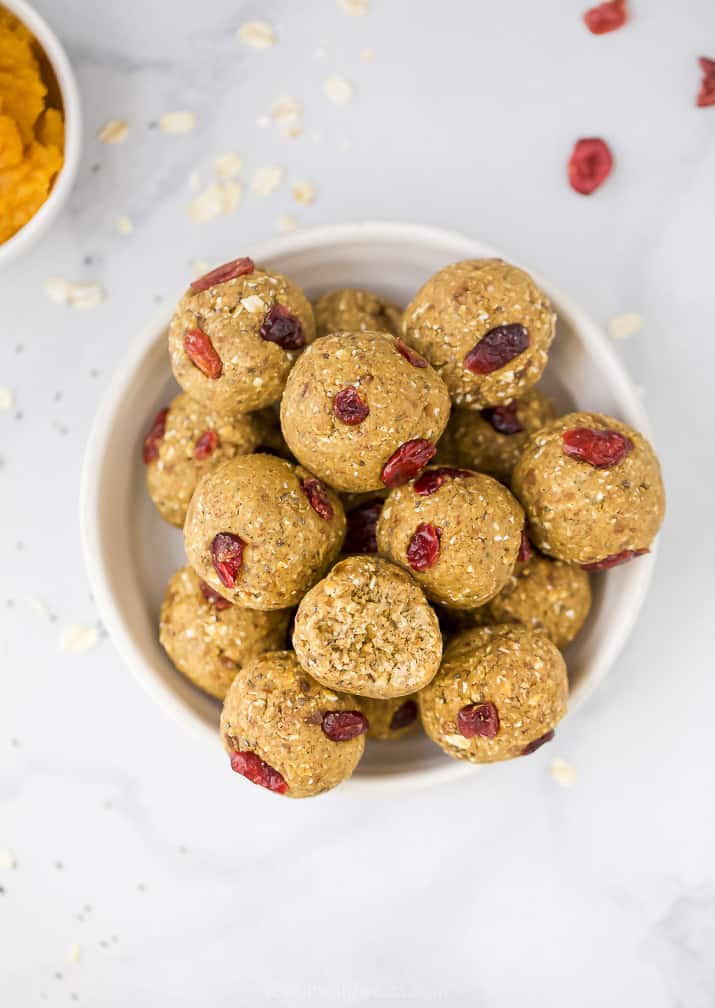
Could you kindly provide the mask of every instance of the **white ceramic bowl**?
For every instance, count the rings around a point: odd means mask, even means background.
[[[162,522],[146,492],[141,443],[154,415],[178,390],[171,374],[165,335],[172,308],[163,308],[129,348],[95,420],[84,462],[81,496],[82,526],[86,563],[98,608],[114,644],[147,692],[165,710],[188,727],[199,730],[218,750],[217,724],[220,705],[194,687],[175,670],[157,642],[158,611],[169,575],[185,562],[181,532]],[[312,298],[328,289],[349,285],[368,288],[404,305],[426,279],[440,267],[462,258],[500,255],[495,250],[465,236],[433,228],[386,222],[370,222],[313,229],[237,251],[292,277]],[[559,315],[558,332],[544,381],[560,407],[577,405],[611,414],[645,431],[648,421],[629,379],[597,325],[567,297],[537,276]],[[641,607],[653,567],[652,555],[594,578],[594,605],[585,627],[567,653],[571,685],[571,709],[580,704],[606,675],[629,633]],[[353,787],[393,784],[401,788],[435,784],[471,771],[471,765],[449,759],[423,735],[391,743],[372,743],[349,785]]]
[[[61,95],[65,126],[65,142],[64,163],[45,202],[27,223],[14,235],[0,245],[0,267],[14,258],[46,232],[67,200],[78,171],[81,141],[81,110],[79,94],[74,74],[64,49],[56,35],[44,19],[25,0],[0,0],[0,5],[11,11],[32,32],[52,68]]]

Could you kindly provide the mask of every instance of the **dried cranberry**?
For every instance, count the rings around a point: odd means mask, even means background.
[[[321,727],[324,734],[332,741],[337,742],[348,741],[366,733],[369,727],[368,719],[359,711],[339,711],[325,712],[322,718]]]
[[[562,435],[562,444],[564,453],[571,458],[580,461],[585,462],[596,468],[609,468],[620,463],[633,448],[633,443],[629,438],[612,429],[601,430],[583,427],[568,429]]]
[[[311,506],[321,518],[327,521],[331,520],[334,515],[334,510],[328,497],[326,489],[318,479],[310,477],[301,481],[301,486],[308,499]]]
[[[517,556],[517,562],[522,563],[527,563],[533,556],[533,547],[524,529],[521,534],[521,539],[519,549]]]
[[[457,727],[462,736],[469,739],[476,737],[494,738],[499,731],[500,723],[497,708],[491,701],[479,704],[470,704],[459,710],[457,717]]]
[[[522,751],[522,755],[529,755],[554,738],[555,733],[553,729],[551,729],[541,736],[526,745]]]
[[[498,326],[487,332],[468,353],[464,359],[464,365],[466,369],[475,374],[483,375],[488,374],[504,366],[527,349],[530,344],[530,337],[528,331],[523,325],[516,323],[512,323]]]
[[[142,455],[145,464],[155,461],[159,456],[159,445],[165,434],[166,421],[168,413],[168,408],[163,408],[157,414],[148,433],[144,438]]]
[[[469,477],[473,475],[472,471],[449,467],[440,467],[426,471],[416,479],[413,485],[413,491],[419,495],[427,496],[434,493],[446,482],[450,479],[463,478]]]
[[[588,195],[594,192],[608,177],[613,167],[613,159],[609,146],[602,138],[586,138],[578,140],[575,144],[568,163],[568,176],[571,187],[580,194]]]
[[[336,395],[333,402],[333,413],[335,417],[347,425],[352,426],[358,425],[364,421],[370,412],[368,405],[363,400],[357,390],[351,385],[340,390]]]
[[[201,435],[196,441],[194,449],[194,457],[198,460],[205,460],[210,457],[219,444],[218,434],[212,430],[208,430]]]
[[[238,535],[226,532],[216,534],[211,547],[213,566],[222,584],[228,588],[235,588],[237,577],[242,567],[244,542]]]
[[[252,259],[248,257],[242,257],[226,263],[208,272],[191,283],[190,290],[195,293],[204,291],[215,285],[253,272],[255,265]]]
[[[504,435],[512,435],[523,432],[525,428],[520,421],[517,412],[519,403],[515,400],[510,403],[500,406],[486,408],[481,410],[481,415],[492,427],[497,432]]]
[[[405,700],[394,712],[390,721],[389,728],[392,731],[397,731],[407,727],[416,721],[418,714],[418,708],[415,700]]]
[[[612,554],[600,560],[580,565],[583,570],[591,572],[609,569],[626,563],[634,558],[650,553],[649,549],[645,549],[629,550],[625,550],[616,554]]]
[[[434,565],[439,556],[440,549],[441,529],[430,523],[420,523],[411,538],[406,551],[407,561],[412,569],[419,572],[425,571]]]
[[[618,29],[624,26],[628,19],[626,0],[608,0],[586,11],[584,15],[584,22],[591,33],[597,35],[604,34]]]
[[[222,362],[208,335],[200,329],[192,329],[184,335],[184,348],[187,355],[194,365],[205,375],[211,379],[217,379],[221,376],[223,368]]]
[[[401,338],[397,338],[396,345],[397,351],[412,365],[419,368],[427,368],[428,364],[425,358],[405,343]]]
[[[379,499],[363,502],[347,514],[347,531],[343,546],[343,553],[377,554],[377,544],[376,527],[384,502]]]
[[[299,349],[305,346],[305,338],[302,325],[298,318],[279,303],[275,303],[268,311],[265,316],[260,331],[260,336],[265,340],[275,343],[285,350],[292,350]]]
[[[426,439],[419,438],[405,442],[394,452],[385,464],[382,470],[381,477],[383,484],[391,488],[403,485],[418,474],[436,454],[436,447]]]
[[[288,789],[287,783],[280,773],[251,751],[233,751],[230,755],[230,761],[232,770],[242,775],[252,782],[276,793],[285,794]]]
[[[697,104],[700,108],[715,105],[715,61],[706,57],[699,57],[699,64],[703,74],[700,90],[697,97]]]
[[[206,601],[213,605],[216,610],[222,610],[231,607],[232,603],[217,592],[201,579],[199,583],[200,590]]]

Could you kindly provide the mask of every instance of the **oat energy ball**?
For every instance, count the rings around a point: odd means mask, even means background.
[[[601,413],[570,413],[547,425],[530,438],[514,471],[512,485],[527,513],[530,536],[539,550],[559,559],[594,570],[612,567],[648,551],[664,517],[665,500],[659,462],[648,441],[631,427]]]
[[[491,477],[470,471],[444,467],[432,467],[407,485],[391,492],[382,510],[377,526],[377,540],[379,552],[410,571],[429,599],[455,608],[472,609],[482,605],[500,591],[512,573],[520,549],[524,515],[522,508],[510,492]]]
[[[201,476],[221,462],[238,455],[251,453],[260,442],[262,430],[261,425],[253,415],[223,414],[213,411],[182,393],[175,397],[169,406],[158,413],[143,443],[143,458],[147,467],[146,474],[149,493],[161,515],[167,522],[182,528],[190,499]]]
[[[180,386],[190,395],[212,409],[228,412],[249,412],[278,401],[295,358],[314,337],[315,328],[312,309],[302,290],[280,274],[262,271],[248,257],[225,264],[193,282],[177,307],[169,327],[169,348],[173,372]]]
[[[188,565],[176,572],[169,582],[161,608],[160,625],[160,641],[176,668],[197,686],[222,701],[239,668],[259,654],[285,647],[290,610],[263,612],[233,605],[206,585]]]
[[[330,789],[350,777],[363,754],[368,721],[357,708],[354,698],[336,693],[319,684],[302,670],[292,652],[276,651],[261,655],[240,669],[225,699],[220,725],[221,735],[234,771],[273,792],[296,798],[309,797]]]
[[[492,599],[487,608],[494,623],[518,622],[534,629],[543,629],[558,648],[564,648],[579,632],[590,610],[591,594],[588,575],[578,567],[545,557],[534,555],[526,564],[519,564],[503,589]]]
[[[356,698],[359,708],[366,717],[369,723],[367,738],[382,741],[391,741],[399,739],[415,731],[419,726],[419,710],[416,695],[405,697],[398,697],[387,699],[374,699],[363,696]]]
[[[555,316],[547,297],[524,271],[499,259],[460,261],[439,271],[424,285],[404,312],[403,328],[406,341],[427,358],[445,382],[455,405],[476,409],[505,404],[520,396],[538,380],[544,370],[555,327]]]
[[[317,340],[299,359],[289,377],[281,405],[281,424],[288,446],[301,463],[338,490],[359,492],[394,486],[417,474],[435,454],[435,444],[447,423],[450,407],[447,388],[430,366],[400,340],[386,334],[340,332]]]
[[[367,331],[386,332],[396,336],[400,334],[401,319],[402,311],[389,302],[370,292],[358,289],[345,288],[328,292],[320,297],[313,305],[316,327],[316,335],[319,337],[342,331],[355,332]]]
[[[439,673],[419,695],[420,712],[426,734],[450,756],[475,763],[489,763],[529,754],[553,737],[555,726],[566,713],[568,689],[566,666],[560,652],[544,633],[516,625],[494,625],[467,631],[455,637],[447,648]]]
[[[367,556],[351,556],[342,561],[302,599],[296,614],[292,642],[302,668],[327,686],[372,698],[389,698],[413,693],[431,680],[438,669],[442,653],[442,642],[437,618],[421,591],[404,571],[383,559]]]
[[[185,544],[188,560],[199,576],[221,595],[235,603],[253,609],[268,610],[286,608],[296,604],[309,588],[316,583],[339,553],[345,531],[344,511],[337,495],[305,470],[267,453],[236,457],[222,464],[201,478],[189,506],[184,531]]]

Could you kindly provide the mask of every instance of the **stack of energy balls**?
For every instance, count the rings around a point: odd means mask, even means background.
[[[642,435],[615,419],[591,412],[555,417],[553,406],[535,387],[546,364],[556,320],[548,299],[525,272],[500,260],[471,260],[447,266],[428,281],[403,313],[370,292],[346,289],[326,293],[313,305],[292,281],[241,257],[194,281],[176,309],[169,331],[170,360],[182,393],[157,415],[143,445],[149,491],[162,517],[183,529],[188,565],[171,577],[161,610],[160,640],[176,667],[196,685],[223,702],[220,731],[234,771],[271,791],[293,797],[313,796],[348,779],[364,753],[365,737],[392,741],[422,726],[430,738],[451,757],[480,764],[526,755],[550,739],[567,706],[567,671],[561,651],[579,632],[591,605],[588,572],[615,566],[647,551],[664,517],[664,495],[657,458]]]

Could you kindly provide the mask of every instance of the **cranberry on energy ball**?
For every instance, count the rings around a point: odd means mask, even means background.
[[[305,337],[300,319],[281,304],[275,303],[266,314],[260,329],[260,336],[265,340],[275,343],[285,350],[294,350],[303,348],[306,342]]]
[[[442,530],[431,523],[419,523],[407,546],[406,557],[408,563],[412,570],[420,572],[426,571],[436,563],[439,557]]]
[[[464,358],[464,365],[466,369],[477,375],[485,375],[503,367],[526,350],[529,346],[530,340],[528,330],[521,324],[514,323],[501,325],[490,330],[480,339]]]
[[[498,433],[509,436],[523,432],[524,428],[518,416],[518,401],[513,401],[511,403],[495,407],[487,407],[481,411],[481,415],[492,427]]]
[[[220,532],[214,538],[211,545],[211,550],[213,566],[222,584],[228,588],[234,588],[243,562],[243,550],[246,544],[238,535],[226,532]]]
[[[251,751],[235,751],[230,753],[230,764],[233,771],[245,777],[253,783],[275,793],[285,794],[288,789],[286,781],[280,773]]]
[[[337,393],[333,401],[333,413],[335,417],[345,424],[352,426],[358,425],[366,419],[370,412],[369,407],[361,397],[359,391],[353,386],[348,386]]]
[[[364,502],[351,510],[346,516],[347,530],[343,546],[343,554],[377,554],[377,547],[376,528],[378,519],[384,503],[382,499],[375,499]]]
[[[415,439],[404,443],[396,450],[384,465],[382,471],[382,481],[385,486],[392,488],[400,486],[406,483],[420,472],[436,454],[436,446],[425,439]]]
[[[166,423],[169,408],[165,407],[158,412],[143,442],[143,460],[146,465],[158,459],[159,455],[159,444],[165,435]]]
[[[207,459],[211,456],[218,446],[219,440],[217,433],[212,430],[204,432],[196,441],[194,449],[194,456],[197,460],[202,461]]]
[[[353,710],[351,711],[336,711],[326,712],[323,716],[321,722],[322,731],[331,741],[338,742],[348,741],[367,733],[369,726],[368,719],[359,711]]]
[[[194,293],[202,292],[213,286],[253,272],[255,265],[252,259],[248,257],[242,257],[226,263],[210,271],[190,283],[190,290]]]
[[[313,509],[320,517],[326,521],[330,521],[334,515],[334,510],[327,493],[326,489],[320,481],[313,477],[302,479],[302,488],[307,497],[310,504]]]
[[[200,370],[207,378],[214,380],[220,378],[223,370],[223,364],[209,336],[200,329],[192,329],[185,333],[183,344],[186,354],[194,366]]]
[[[619,432],[611,429],[596,429],[585,427],[576,427],[563,432],[562,439],[564,453],[571,458],[587,463],[595,468],[608,468],[618,465],[633,448],[633,443],[630,438]]]
[[[460,709],[457,715],[457,724],[460,734],[464,737],[469,739],[477,737],[494,738],[499,730],[499,718],[496,706],[489,701],[477,704],[470,704]]]

